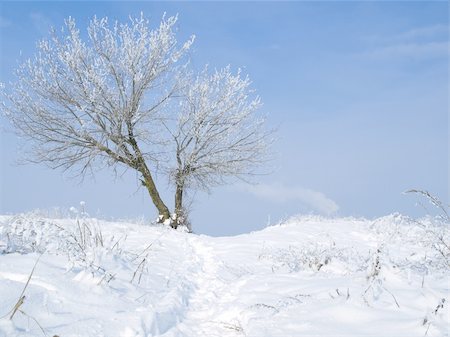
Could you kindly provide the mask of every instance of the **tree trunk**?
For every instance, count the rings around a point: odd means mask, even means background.
[[[143,181],[148,191],[153,202],[159,213],[159,217],[158,221],[163,222],[169,219],[170,221],[170,214],[169,210],[161,198],[158,192],[155,184],[151,174],[145,164],[141,172],[143,176]]]
[[[139,171],[142,175],[144,180],[143,181],[149,193],[153,203],[157,209],[159,213],[158,222],[164,222],[167,220],[171,220],[169,211],[167,207],[162,200],[159,194],[153,179],[150,171],[147,166],[144,158],[135,138],[133,131],[133,125],[129,119],[126,122],[128,130],[128,142],[132,147],[136,155],[135,160],[135,169]]]
[[[176,225],[182,224],[180,223],[183,219],[183,203],[182,205],[183,199],[183,194],[184,186],[181,182],[176,184],[175,203]]]

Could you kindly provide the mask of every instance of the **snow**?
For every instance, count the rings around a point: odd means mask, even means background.
[[[449,286],[448,251],[443,251],[438,238],[449,239],[448,224],[432,218],[416,220],[395,214],[375,220],[347,218],[295,217],[260,231],[232,237],[212,237],[173,230],[167,226],[105,221],[83,217],[72,219],[50,219],[34,215],[0,216],[0,336],[121,336],[163,336],[168,337],[191,336],[252,336],[256,337],[299,336],[449,336]],[[24,302],[10,321],[9,317],[25,286]],[[38,258],[36,269],[29,277]]]

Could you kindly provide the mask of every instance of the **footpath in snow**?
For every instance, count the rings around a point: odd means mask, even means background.
[[[120,222],[109,222],[83,217],[76,219],[51,219],[29,214],[25,215],[0,217],[0,336],[119,336],[123,337],[142,336],[209,336],[288,337],[307,336],[449,336],[449,224],[434,218],[415,220],[399,215],[393,215],[374,220],[346,218],[297,217],[257,232],[233,237],[211,237],[174,231],[166,227]]]

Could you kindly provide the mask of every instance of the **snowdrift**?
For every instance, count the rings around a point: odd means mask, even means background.
[[[52,219],[30,214],[0,217],[0,336],[172,336],[252,336],[256,337],[323,336],[449,336],[449,224],[432,217],[416,220],[396,214],[374,220],[347,218],[295,217],[260,231],[233,237],[211,237],[175,231],[165,227],[132,223],[100,221],[82,214],[76,218]]]

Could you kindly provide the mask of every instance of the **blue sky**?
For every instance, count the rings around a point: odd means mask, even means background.
[[[217,235],[228,235],[256,230],[285,217],[301,213],[375,217],[398,211],[415,217],[424,213],[416,204],[417,199],[401,193],[410,188],[426,189],[448,202],[449,183],[448,116],[448,2],[105,2],[99,2],[0,2],[1,83],[9,83],[16,65],[33,54],[36,40],[46,36],[50,26],[61,27],[65,17],[73,16],[82,30],[94,15],[124,21],[142,11],[157,25],[163,13],[179,15],[179,39],[183,40],[192,34],[196,35],[192,56],[193,64],[200,69],[206,62],[216,69],[230,64],[234,68],[243,67],[264,102],[262,112],[268,115],[268,124],[278,128],[278,139],[273,148],[277,158],[271,165],[272,174],[261,177],[259,185],[236,184],[215,189],[211,195],[196,193],[191,216],[196,232]],[[155,212],[145,190],[139,188],[133,172],[116,179],[111,172],[103,171],[81,183],[60,172],[34,165],[16,165],[21,153],[15,134],[7,132],[9,123],[1,119],[0,213],[14,213],[36,209],[69,208],[84,200],[91,214],[117,218],[155,217]],[[166,199],[173,199],[163,179],[159,183]]]

